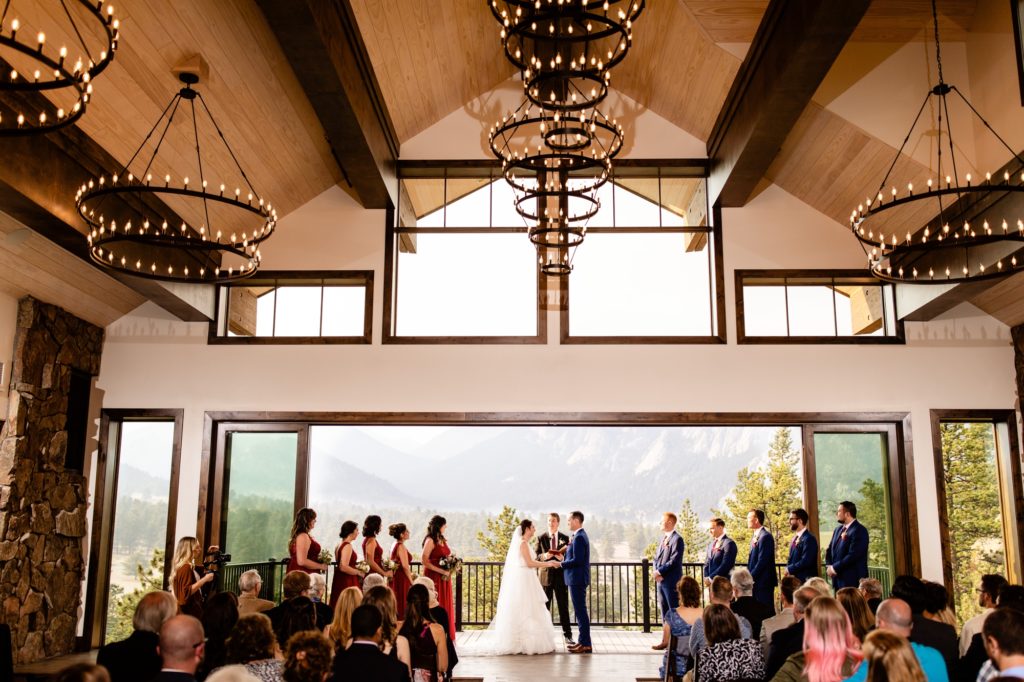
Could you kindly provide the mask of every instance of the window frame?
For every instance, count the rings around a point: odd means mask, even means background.
[[[211,345],[324,345],[347,344],[371,344],[372,338],[374,270],[347,270],[327,271],[281,270],[258,273],[249,278],[216,285],[215,292],[215,314],[209,325],[207,342]],[[226,323],[223,316],[228,313],[228,302],[222,298],[230,288],[243,288],[263,285],[276,287],[287,286],[289,281],[303,281],[307,283],[293,286],[336,286],[325,282],[329,280],[352,280],[352,285],[365,287],[362,335],[356,336],[231,336],[218,334],[221,326]],[[320,329],[323,329],[323,298],[321,293]],[[312,284],[311,280],[321,280],[319,284]]]
[[[734,274],[735,280],[735,309],[737,344],[793,344],[804,345],[811,344],[834,345],[864,344],[871,345],[902,345],[906,343],[904,323],[899,317],[895,305],[895,297],[893,297],[893,328],[894,334],[878,336],[792,336],[788,334],[783,336],[746,335],[745,324],[744,283],[746,278],[775,278],[781,280],[777,286],[801,286],[786,284],[787,279],[830,278],[830,286],[843,285],[844,280],[869,280],[884,288],[885,284],[872,277],[869,270],[847,269],[737,269]],[[883,295],[883,320],[888,311]],[[849,285],[869,282],[850,281]],[[787,304],[787,321],[789,313]]]
[[[382,325],[382,344],[431,345],[481,345],[548,344],[547,315],[540,302],[547,298],[547,278],[537,270],[537,300],[535,304],[537,319],[537,333],[533,335],[435,335],[397,335],[398,256],[402,234],[497,234],[520,233],[527,239],[527,227],[493,227],[493,210],[488,212],[487,227],[404,228],[398,225],[398,211],[390,204],[386,213],[383,316]],[[488,178],[491,183],[501,181],[500,166],[495,161],[399,161],[397,172],[399,185],[403,179],[412,179]],[[448,202],[444,201],[443,206],[446,210]],[[399,186],[399,201],[402,193]]]

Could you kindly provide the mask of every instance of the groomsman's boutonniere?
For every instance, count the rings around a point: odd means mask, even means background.
[[[845,541],[847,537],[847,532],[845,529],[841,532],[840,537],[842,541]]]

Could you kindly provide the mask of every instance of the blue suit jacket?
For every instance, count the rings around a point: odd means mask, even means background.
[[[723,534],[720,539],[718,551],[712,551],[715,542],[709,543],[707,558],[704,567],[704,577],[710,579],[720,576],[729,577],[729,573],[734,567],[737,554],[737,547],[734,541],[726,535]]]
[[[567,549],[565,560],[560,563],[564,571],[564,581],[567,586],[581,585],[586,586],[590,584],[590,572],[589,541],[583,528],[576,531]]]
[[[833,567],[837,574],[833,579],[833,586],[837,589],[844,587],[858,587],[860,578],[868,577],[868,546],[869,538],[867,529],[855,519],[848,528],[845,539],[842,538],[842,526],[838,526],[834,531],[831,543],[826,551],[825,564]]]
[[[809,531],[805,530],[795,545],[791,543],[786,569],[789,574],[803,581],[818,575],[819,548],[817,540]]]
[[[748,563],[748,569],[752,575],[756,588],[778,586],[778,579],[775,564],[775,542],[772,534],[765,529],[760,533],[758,543],[751,547]]]
[[[684,539],[674,530],[669,536],[667,544],[663,541],[660,545],[654,559],[654,568],[671,587],[675,589],[676,584],[682,576],[682,562],[685,546]]]

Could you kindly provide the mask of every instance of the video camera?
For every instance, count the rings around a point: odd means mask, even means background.
[[[204,568],[210,571],[218,571],[222,566],[231,561],[232,558],[230,554],[224,552],[219,548],[211,548],[205,555],[203,563]]]

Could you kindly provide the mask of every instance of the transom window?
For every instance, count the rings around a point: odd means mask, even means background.
[[[739,343],[903,343],[903,324],[896,317],[893,287],[880,282],[863,271],[795,270],[736,270],[737,330]]]
[[[372,289],[373,271],[345,271],[323,272],[290,271],[264,273],[243,281],[220,285],[217,292],[216,318],[211,324],[210,342],[218,343],[369,343],[371,334]]]

